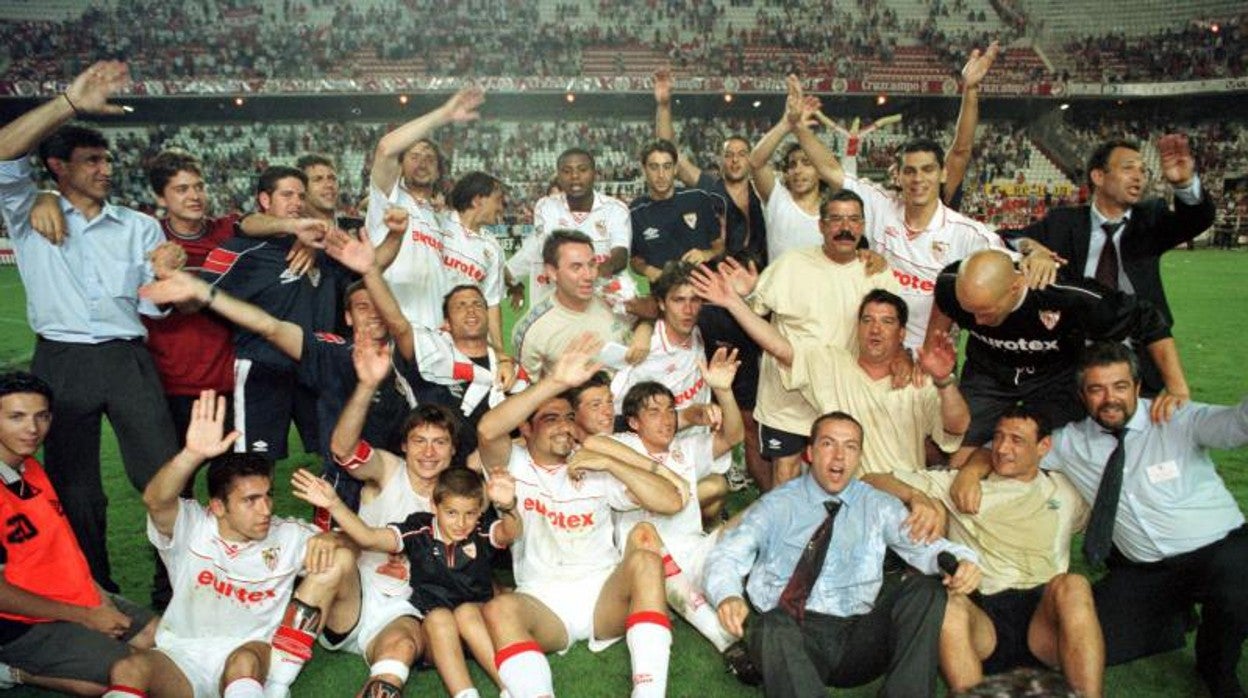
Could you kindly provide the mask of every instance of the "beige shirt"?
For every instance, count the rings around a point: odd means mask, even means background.
[[[780,372],[785,388],[798,391],[820,414],[837,410],[853,415],[864,427],[864,441],[858,475],[925,469],[925,440],[929,435],[942,451],[950,454],[961,445],[961,435],[948,434],[943,427],[938,390],[930,382],[920,389],[910,385],[894,390],[889,376],[875,381],[859,366],[855,357],[840,347],[818,344],[808,340],[793,344],[794,355],[791,370]]]
[[[1010,589],[1029,589],[1046,583],[1055,576],[1068,570],[1072,535],[1086,526],[1090,508],[1063,474],[1043,471],[1030,482],[990,475],[983,483],[983,493],[979,513],[974,515],[963,514],[954,506],[948,491],[956,471],[929,471],[912,473],[898,472],[893,475],[903,482],[942,502],[949,513],[948,539],[969,546],[979,555],[983,576],[980,590],[987,595]]]
[[[900,289],[894,276],[886,270],[873,276],[867,276],[864,265],[858,261],[842,265],[831,261],[818,246],[791,250],[772,263],[762,274],[750,300],[754,310],[761,315],[772,313],[771,322],[783,336],[793,344],[809,340],[851,351],[856,345],[857,312],[863,298],[868,291],[879,287],[898,294]],[[785,388],[781,374],[783,369],[773,357],[764,354],[761,361],[758,395],[754,415],[759,422],[769,427],[800,435],[808,434],[811,424],[820,413],[797,390]]]
[[[555,295],[551,295],[531,308],[528,314],[518,321],[513,330],[512,348],[531,381],[536,382],[552,367],[569,343],[585,332],[591,332],[609,344],[626,345],[630,330],[624,319],[613,313],[608,305],[595,295],[583,313],[568,308],[557,301]]]

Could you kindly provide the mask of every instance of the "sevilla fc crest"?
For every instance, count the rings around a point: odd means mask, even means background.
[[[280,549],[279,545],[274,547],[266,548],[261,551],[262,560],[267,568],[271,571],[275,570],[280,554]]]
[[[697,220],[697,213],[693,212],[682,214],[682,218],[686,224],[688,228],[692,229],[696,228]]]
[[[943,264],[948,250],[948,245],[946,242],[934,240],[931,245],[931,251],[934,259]]]
[[[1039,317],[1042,324],[1049,330],[1053,330],[1060,320],[1060,311],[1043,310],[1039,312]]]

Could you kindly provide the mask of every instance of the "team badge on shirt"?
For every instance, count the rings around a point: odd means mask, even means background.
[[[948,243],[937,240],[933,240],[931,246],[932,256],[943,265],[945,262],[945,257],[948,251]]]
[[[682,215],[682,219],[683,219],[687,227],[692,228],[690,229],[696,228],[697,220],[698,217],[696,212],[690,212]]]
[[[275,571],[280,555],[280,546],[273,546],[275,547],[266,548],[261,551],[261,557],[266,567],[271,571]]]
[[[605,221],[597,220],[594,225],[596,233],[601,236],[605,236],[607,232],[606,224]]]
[[[1061,311],[1045,310],[1041,310],[1039,313],[1039,319],[1046,329],[1053,330],[1060,320]]]

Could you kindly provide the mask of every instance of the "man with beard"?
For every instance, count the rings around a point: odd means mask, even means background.
[[[649,144],[642,150],[640,158],[647,192],[633,200],[630,209],[632,227],[631,260],[632,269],[652,282],[657,279],[665,265],[672,261],[705,262],[722,254],[724,247],[721,201],[702,190],[686,188],[676,191],[675,176],[678,153],[670,141],[658,140]]]
[[[1084,553],[1095,567],[1106,562],[1110,571],[1093,586],[1097,613],[1105,636],[1106,663],[1112,665],[1182,647],[1194,604],[1201,604],[1195,649],[1197,670],[1213,696],[1245,696],[1236,672],[1248,626],[1248,565],[1248,531],[1241,509],[1216,470],[1208,450],[1238,448],[1248,444],[1248,400],[1231,407],[1188,402],[1163,421],[1149,419],[1156,403],[1140,396],[1140,377],[1135,352],[1119,343],[1098,343],[1087,348],[1078,364],[1077,385],[1089,417],[1054,431],[1052,447],[1040,467],[1065,474],[1092,508],[1084,539]],[[965,512],[979,510],[979,482],[988,472],[982,463],[968,464],[955,481],[954,500]]]
[[[759,276],[729,258],[718,269],[729,278],[734,291],[748,299],[752,311],[760,316],[771,315],[771,323],[784,338],[795,344],[808,341],[850,349],[853,341],[859,304],[869,290],[880,288],[896,293],[899,289],[896,279],[888,273],[869,275],[866,264],[859,258],[857,247],[865,225],[861,200],[854,192],[843,191],[830,196],[822,206],[819,227],[823,235],[823,246],[793,249],[776,260]],[[811,424],[819,414],[798,389],[786,389],[782,367],[772,355],[763,356],[755,416],[760,425],[760,441],[763,455],[773,460],[774,469],[769,479],[755,479],[764,491],[797,476]]]
[[[577,230],[588,236],[593,242],[599,277],[599,294],[614,308],[620,302],[636,296],[636,287],[626,270],[628,264],[632,230],[628,207],[618,199],[594,190],[597,173],[595,161],[591,153],[575,146],[561,153],[556,162],[556,176],[557,190],[540,199],[533,207],[534,231],[524,242],[520,250],[508,260],[506,269],[513,282],[508,285],[513,308],[518,308],[523,300],[523,277],[528,276],[530,301],[536,303],[545,298],[554,288],[553,280],[544,273],[541,250],[547,236],[554,229]]]

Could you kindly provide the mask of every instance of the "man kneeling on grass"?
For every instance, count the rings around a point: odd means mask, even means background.
[[[621,558],[613,543],[612,512],[642,507],[662,515],[676,514],[685,503],[675,485],[657,473],[660,464],[648,460],[647,470],[591,451],[588,444],[574,455],[574,412],[567,391],[592,377],[602,366],[595,359],[603,343],[586,333],[570,343],[541,382],[499,404],[482,418],[478,429],[481,460],[489,476],[505,472],[514,477],[523,533],[515,543],[514,565],[517,590],[492,599],[482,610],[496,647],[498,671],[512,698],[554,696],[552,674],[543,652],[567,650],[575,640],[589,639],[591,650],[598,651],[625,635],[632,660],[633,696],[661,696],[665,694],[671,638],[670,623],[666,614],[662,562],[658,553],[631,545]],[[509,435],[517,426],[526,440],[523,446],[513,443]],[[653,527],[642,524],[654,536]]]
[[[310,654],[323,620],[336,623],[340,598],[356,598],[339,583],[354,570],[354,555],[331,534],[319,534],[309,523],[272,516],[272,462],[262,455],[228,452],[238,436],[237,430],[224,437],[225,398],[205,390],[194,404],[183,450],[161,468],[143,493],[148,512],[148,536],[170,571],[174,594],[156,633],[156,648],[129,655],[113,665],[107,698],[131,698],[149,695],[239,698],[284,697]],[[210,461],[207,478],[210,501],[208,508],[178,495],[203,462]],[[301,572],[305,575],[291,599],[291,590]]]
[[[487,489],[477,473],[463,468],[447,470],[439,475],[433,493],[433,513],[415,512],[402,522],[370,527],[338,498],[331,484],[301,469],[294,478],[295,496],[329,511],[352,540],[368,551],[405,555],[411,566],[412,604],[422,613],[426,642],[425,658],[435,664],[449,694],[455,698],[480,698],[472,684],[462,648],[465,642],[480,665],[496,680],[493,646],[481,615],[481,605],[493,596],[492,567],[495,551],[507,547],[520,532],[520,521],[516,513],[515,481],[503,472],[492,476]],[[500,515],[497,519],[485,511],[487,493]]]

